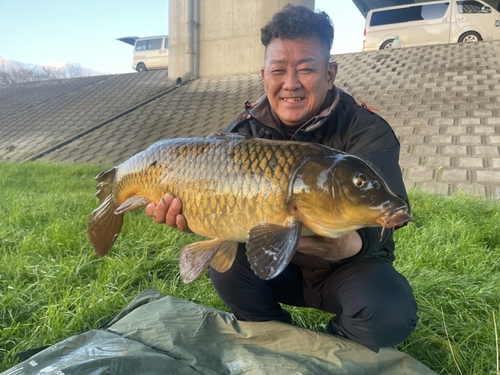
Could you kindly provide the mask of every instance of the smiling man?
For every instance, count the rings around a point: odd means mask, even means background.
[[[271,107],[281,121],[288,129],[299,128],[311,118],[311,114],[318,114],[325,101],[326,95],[333,85],[337,71],[336,63],[329,63],[329,53],[325,55],[325,49],[317,38],[313,37],[303,38],[293,39],[272,38],[267,45],[265,64],[261,71],[268,100]]]
[[[219,296],[239,320],[256,321],[275,320],[292,323],[291,315],[279,304],[316,308],[334,314],[326,327],[327,332],[348,338],[376,351],[381,347],[396,345],[406,339],[417,325],[417,308],[409,282],[392,266],[394,258],[394,243],[392,233],[387,230],[382,236],[380,228],[363,228],[333,239],[316,236],[301,237],[294,259],[281,274],[270,280],[262,280],[253,273],[246,257],[244,244],[240,244],[235,262],[227,272],[220,273],[210,267],[209,276]],[[360,157],[372,166],[384,179],[393,192],[408,202],[398,162],[400,146],[391,128],[381,117],[358,105],[353,98],[334,85],[338,64],[329,61],[333,37],[333,25],[325,12],[314,12],[304,7],[289,5],[275,15],[261,31],[261,39],[265,49],[265,62],[261,72],[266,94],[254,104],[247,104],[245,110],[226,130],[260,138],[316,142]],[[189,227],[182,213],[182,202],[168,193],[159,205],[149,204],[145,211],[157,221],[189,232]]]

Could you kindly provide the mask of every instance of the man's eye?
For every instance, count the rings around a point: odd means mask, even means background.
[[[278,74],[276,75],[283,74],[284,74],[284,70],[280,69],[274,69],[276,70],[272,70],[272,74]]]
[[[305,69],[300,69],[299,72],[305,74],[307,74],[313,72],[313,69],[307,68],[303,68]]]

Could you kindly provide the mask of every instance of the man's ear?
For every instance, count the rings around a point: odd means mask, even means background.
[[[338,66],[336,62],[329,62],[328,65],[327,73],[328,79],[328,83],[330,84],[330,88],[333,87],[334,82],[337,74],[338,68]]]
[[[261,78],[264,79],[265,70],[265,66],[262,66],[261,71]]]

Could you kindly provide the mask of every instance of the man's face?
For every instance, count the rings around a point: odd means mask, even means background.
[[[333,85],[337,71],[337,65],[333,63],[327,63],[325,54],[319,41],[316,37],[292,40],[273,38],[266,48],[265,66],[260,70],[264,83],[265,90],[272,108],[284,125],[289,126],[302,125],[318,113],[325,100],[328,91]]]

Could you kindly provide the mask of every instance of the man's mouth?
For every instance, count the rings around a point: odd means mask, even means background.
[[[296,97],[292,98],[282,98],[283,101],[288,102],[297,102],[302,100],[303,99],[299,97]]]

